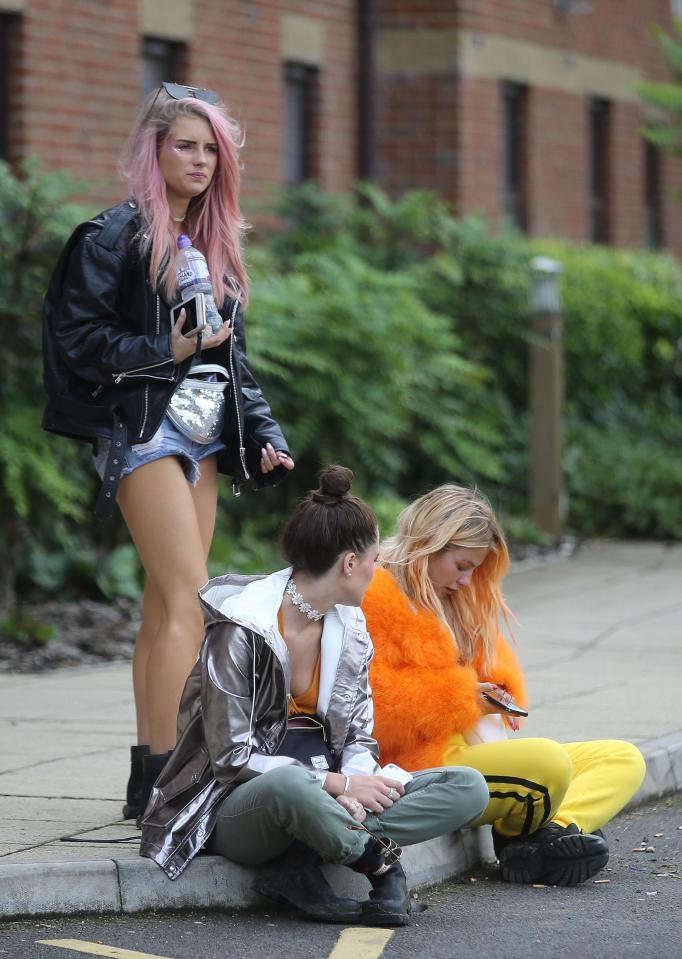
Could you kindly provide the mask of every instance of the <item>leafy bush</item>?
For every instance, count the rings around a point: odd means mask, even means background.
[[[672,24],[676,35],[671,35],[659,25],[652,25],[652,31],[669,72],[672,76],[672,82],[639,84],[637,89],[647,109],[646,123],[643,134],[654,146],[674,154],[681,154],[682,147],[682,19],[674,16]]]
[[[478,422],[475,409],[482,405],[488,375],[482,366],[463,357],[462,345],[448,317],[428,309],[419,294],[418,280],[409,273],[381,271],[350,249],[299,254],[293,267],[284,275],[277,272],[271,255],[252,256],[254,291],[249,318],[250,353],[273,406],[290,437],[300,467],[292,477],[295,486],[305,490],[319,465],[337,460],[355,469],[366,489],[405,492],[438,476],[457,475],[472,482],[476,476],[498,476],[497,450],[501,440],[493,425]]]
[[[585,423],[569,431],[566,464],[570,492],[569,516],[570,524],[584,535],[627,536],[682,540],[682,458],[679,454],[679,418],[663,423],[658,416],[648,422],[646,414],[624,418],[622,414],[607,418],[600,427]]]
[[[84,209],[67,201],[79,187],[62,174],[40,174],[35,163],[26,163],[19,178],[13,174],[7,164],[0,161],[0,326],[12,334],[4,337],[3,375],[0,379],[0,413],[3,428],[0,443],[0,540],[3,557],[0,567],[0,609],[12,606],[16,578],[32,545],[60,549],[54,530],[61,529],[58,518],[72,524],[80,522],[93,484],[85,479],[83,455],[41,431],[41,305],[49,273],[72,226],[84,217]]]
[[[234,500],[223,483],[210,570],[263,570],[281,563],[276,540],[281,522],[325,462],[341,462],[356,470],[356,490],[375,506],[385,535],[405,502],[435,484],[449,480],[480,485],[509,522],[514,537],[543,539],[527,520],[528,431],[527,386],[529,263],[539,251],[561,260],[565,323],[567,433],[566,470],[570,525],[580,535],[682,537],[678,438],[682,399],[682,271],[669,256],[525,238],[515,232],[492,235],[479,218],[457,220],[438,196],[417,190],[392,202],[375,187],[362,186],[357,196],[328,197],[309,185],[282,197],[280,230],[259,238],[248,250],[254,289],[248,322],[250,356],[265,393],[289,436],[298,467],[279,489]],[[135,596],[141,588],[141,569],[122,522],[98,526],[88,512],[97,486],[87,447],[45,435],[40,429],[40,306],[51,267],[71,227],[86,211],[64,202],[78,187],[59,175],[42,175],[29,163],[18,179],[0,164],[0,320],[17,332],[6,339],[6,372],[0,383],[0,463],[2,600],[8,606],[12,587],[49,593]]]
[[[287,228],[268,243],[281,274],[287,275],[309,256],[339,262],[348,254],[407,283],[422,308],[449,320],[459,354],[486,372],[472,394],[467,383],[455,382],[451,387],[468,397],[454,426],[461,462],[429,459],[425,471],[410,471],[394,488],[408,499],[428,485],[450,478],[481,484],[503,514],[521,517],[527,509],[528,445],[528,307],[531,258],[539,252],[557,258],[564,267],[561,283],[564,304],[567,432],[566,475],[570,523],[580,535],[679,536],[677,497],[672,494],[678,458],[673,440],[682,412],[682,270],[672,258],[663,254],[576,245],[556,240],[532,240],[510,231],[492,235],[481,219],[453,219],[445,203],[434,195],[414,190],[393,203],[374,187],[362,186],[359,203],[348,197],[326,197],[309,185],[285,196],[281,212]],[[637,512],[622,464],[648,461],[648,508]],[[470,452],[468,430],[486,439],[483,462]],[[374,314],[367,313],[368,337],[373,337]],[[429,416],[440,406],[429,391]],[[601,483],[598,476],[609,471],[609,483]]]
[[[0,639],[6,639],[25,646],[47,645],[56,634],[56,630],[52,625],[44,623],[29,615],[15,610],[13,613],[0,619]]]
[[[672,411],[680,410],[682,401],[682,272],[679,265],[668,255],[599,247],[577,247],[564,243],[534,241],[534,246],[556,257],[563,263],[562,292],[565,318],[566,394],[571,414],[589,421],[598,421],[603,409],[618,402],[625,408],[630,404]]]

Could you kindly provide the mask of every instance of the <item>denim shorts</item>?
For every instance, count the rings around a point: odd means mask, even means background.
[[[124,450],[121,477],[129,474],[141,466],[167,456],[178,456],[188,482],[195,487],[200,477],[200,461],[208,456],[219,453],[227,447],[220,439],[209,444],[199,444],[180,433],[166,416],[154,436],[146,443],[128,445]],[[99,438],[95,455],[95,466],[100,479],[103,479],[106,464],[111,444],[111,440]]]

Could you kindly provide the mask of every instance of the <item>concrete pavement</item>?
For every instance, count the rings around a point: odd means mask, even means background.
[[[60,670],[42,675],[0,675],[0,728],[3,745],[0,765],[0,917],[77,912],[133,912],[145,909],[254,905],[259,901],[249,890],[251,871],[214,857],[201,856],[178,882],[170,883],[156,866],[137,857],[137,843],[60,842],[61,837],[111,840],[137,835],[133,825],[119,820],[134,725],[129,666],[113,665]],[[573,557],[517,566],[507,580],[506,595],[519,620],[515,630],[533,704],[522,735],[543,735],[563,741],[602,738],[626,738],[638,744],[647,757],[648,775],[638,799],[682,788],[682,717],[678,690],[682,669],[682,545],[601,543],[583,547]],[[413,847],[406,854],[406,869],[413,888],[462,871],[490,853],[490,838],[484,829]],[[348,871],[329,867],[333,883],[346,882]]]

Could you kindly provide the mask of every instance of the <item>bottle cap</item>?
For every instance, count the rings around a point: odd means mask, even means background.
[[[185,234],[179,234],[177,241],[177,247],[181,250],[186,249],[192,246],[191,238]]]

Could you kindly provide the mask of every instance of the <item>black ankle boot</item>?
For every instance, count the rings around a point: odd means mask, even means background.
[[[140,809],[136,821],[136,825],[139,829],[155,782],[171,755],[172,750],[161,754],[154,754],[148,753],[143,756],[142,767],[142,782],[140,787],[139,800]]]
[[[363,853],[359,859],[349,864],[350,868],[366,875],[372,886],[369,899],[362,904],[362,923],[371,926],[400,926],[409,924],[410,903],[405,874],[399,861],[402,850],[396,843],[387,838],[378,838],[371,835]]]
[[[142,811],[140,804],[140,798],[143,775],[143,757],[149,754],[149,745],[137,745],[130,748],[130,756],[131,768],[126,790],[126,801],[122,810],[123,819],[130,819],[137,818]]]
[[[320,868],[321,862],[319,855],[299,841],[295,841],[283,855],[259,868],[258,873],[251,886],[254,891],[273,900],[290,904],[310,918],[318,921],[357,924],[361,917],[360,903],[354,899],[337,898]]]
[[[496,853],[499,859],[501,878],[507,882],[528,884],[541,882],[552,885],[571,886],[586,881],[603,868],[609,860],[609,849],[603,835],[581,833],[577,825],[562,826],[552,822],[529,836],[512,839],[500,836],[493,831],[493,837]]]

